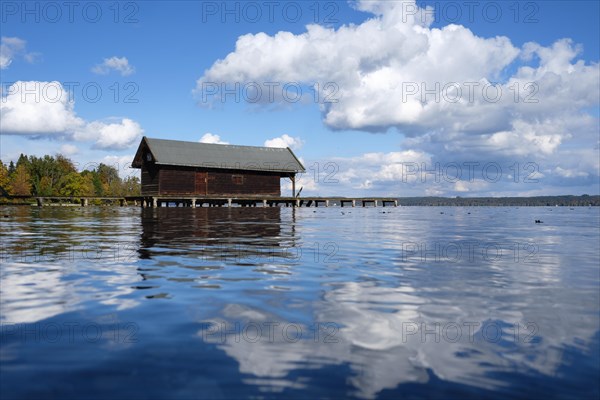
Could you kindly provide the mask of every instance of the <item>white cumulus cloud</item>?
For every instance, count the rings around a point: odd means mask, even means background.
[[[285,148],[289,147],[293,150],[298,150],[303,147],[304,142],[298,137],[292,137],[284,133],[282,136],[271,139],[269,139],[264,142],[264,146],[267,147],[281,148]]]
[[[18,81],[9,87],[0,104],[0,114],[2,118],[1,128],[3,133],[12,133],[36,135],[61,134],[82,129],[85,125],[85,121],[77,116],[74,110],[74,102],[70,101],[68,94],[60,82],[54,81],[50,82],[32,81]]]
[[[106,149],[125,149],[136,143],[143,133],[141,126],[136,122],[127,118],[112,118],[102,121],[87,121],[79,117],[74,110],[75,102],[69,98],[68,93],[60,82],[24,81],[19,81],[11,85],[2,98],[0,104],[0,113],[1,119],[0,130],[1,134],[23,135],[33,137],[50,137],[81,141],[91,141],[95,148]]]
[[[102,63],[97,65],[92,68],[92,72],[98,74],[105,75],[113,71],[119,72],[123,76],[127,76],[132,74],[135,72],[135,68],[131,65],[126,57],[115,57],[105,58]]]
[[[200,143],[221,144],[229,144],[228,142],[224,141],[222,141],[219,135],[210,133],[205,133],[201,138],[199,141]]]
[[[415,1],[358,0],[354,6],[372,15],[362,23],[344,25],[335,29],[313,24],[307,25],[304,33],[281,32],[271,35],[262,32],[238,37],[234,50],[208,68],[198,80],[196,90],[201,91],[205,82],[241,83],[260,82],[297,83],[318,88],[322,99],[330,95],[324,83],[333,82],[336,86],[335,101],[321,104],[323,124],[332,129],[386,132],[392,128],[403,135],[402,147],[430,155],[432,161],[448,162],[491,161],[503,164],[534,162],[544,174],[545,183],[555,178],[568,179],[598,178],[598,146],[598,118],[589,112],[600,104],[600,69],[598,63],[581,60],[583,48],[567,38],[559,38],[547,47],[531,41],[518,48],[505,36],[480,37],[464,26],[453,24],[437,28],[431,25],[431,12],[418,7]],[[379,180],[365,176],[355,187],[376,187]],[[388,164],[388,169],[376,172],[384,175],[395,168],[393,164]],[[453,185],[460,192],[467,187],[463,184]],[[565,173],[578,168],[586,168],[580,172]],[[482,186],[468,185],[471,191]],[[283,98],[275,98],[274,102],[285,102]],[[406,14],[407,7],[417,12]]]
[[[74,133],[75,140],[95,140],[94,148],[102,149],[125,149],[136,143],[142,135],[143,130],[137,122],[127,118],[124,118],[111,123],[102,121],[95,121],[88,123],[85,129]]]
[[[104,164],[115,168],[118,172],[120,177],[123,179],[132,176],[140,178],[140,170],[135,168],[131,168],[131,163],[135,155],[136,154],[130,154],[121,156],[109,155],[104,157],[98,162],[89,164],[87,169],[92,169],[96,168],[100,162]]]

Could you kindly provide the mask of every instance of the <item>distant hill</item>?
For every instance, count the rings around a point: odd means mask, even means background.
[[[600,196],[596,195],[591,196],[587,195],[576,196],[568,195],[560,196],[515,197],[458,197],[454,198],[440,197],[412,197],[398,198],[399,205],[406,206],[557,206],[600,206]]]

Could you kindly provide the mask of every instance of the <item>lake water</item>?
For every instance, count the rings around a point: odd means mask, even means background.
[[[343,208],[231,208],[169,209],[49,207],[1,207],[1,398],[100,398],[158,399],[237,398],[550,398],[597,399],[600,395],[600,208],[429,207]]]

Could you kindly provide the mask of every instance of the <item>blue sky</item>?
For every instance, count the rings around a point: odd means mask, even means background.
[[[0,156],[4,162],[16,159],[19,154],[64,153],[82,166],[94,162],[117,163],[123,172],[142,135],[192,141],[216,141],[248,145],[289,145],[312,171],[303,178],[304,194],[444,195],[449,196],[567,194],[598,193],[598,117],[599,1],[475,2],[342,2],[158,2],[75,2],[72,12],[62,3],[2,1],[0,11],[2,46],[2,112]],[[503,85],[502,100],[493,103],[486,99],[465,100],[465,82],[490,82]],[[458,102],[406,93],[408,89],[434,88],[457,83],[463,94]],[[258,103],[249,103],[241,90],[220,99],[223,89],[237,86],[263,89]],[[58,82],[71,100],[45,102],[57,86],[49,82]],[[303,98],[294,104],[281,89],[285,85],[302,90]],[[23,97],[23,82],[41,93],[39,102],[32,93]],[[277,83],[273,99],[267,98],[264,83]],[[503,168],[499,179],[489,177],[490,166]],[[329,95],[336,103],[314,101],[316,83],[320,100]],[[474,165],[473,180],[465,176],[469,165]],[[522,103],[529,93],[537,104]],[[462,169],[461,179],[456,179],[456,164]]]

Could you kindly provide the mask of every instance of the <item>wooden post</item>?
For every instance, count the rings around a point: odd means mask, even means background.
[[[290,180],[291,178],[292,186],[292,197],[295,197],[296,195],[295,182],[295,174],[293,175],[291,175]]]

